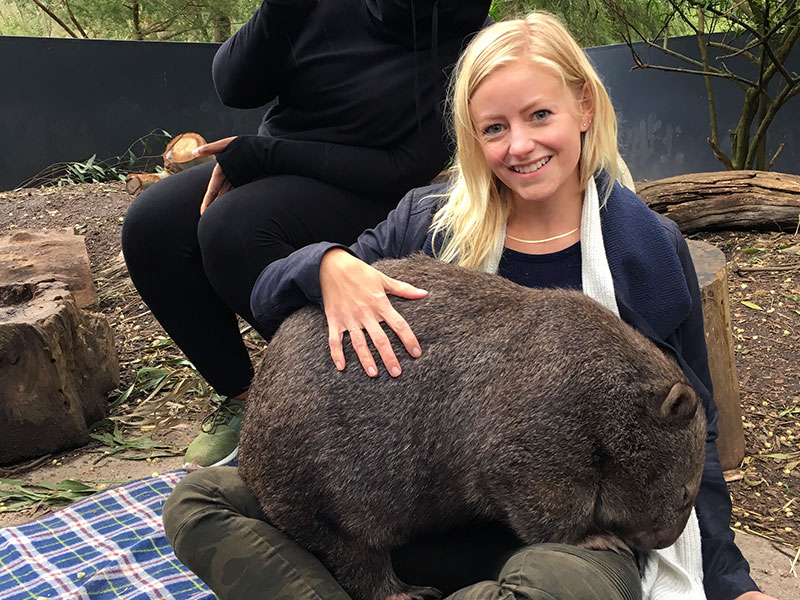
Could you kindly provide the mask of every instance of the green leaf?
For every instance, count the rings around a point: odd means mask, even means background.
[[[793,458],[798,455],[796,453],[792,454],[780,453],[774,453],[770,454],[762,454],[757,456],[764,458],[771,458],[781,460],[787,460]]]
[[[132,384],[121,394],[114,400],[109,404],[108,409],[113,409],[124,403],[129,399],[133,392],[135,388],[135,384]]]
[[[63,480],[58,483],[33,483],[11,479],[0,479],[0,512],[11,512],[23,510],[40,503],[56,506],[63,506],[97,492],[98,488],[88,484],[74,480]]]
[[[766,250],[765,248],[746,248],[742,249],[742,254],[755,254],[760,253]]]
[[[757,304],[749,301],[741,301],[741,304],[749,308],[760,311],[764,309]]]

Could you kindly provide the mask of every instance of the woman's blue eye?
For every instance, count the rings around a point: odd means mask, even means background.
[[[534,112],[533,115],[536,120],[542,120],[546,118],[550,113],[550,111],[548,110],[543,109]]]
[[[502,130],[502,126],[499,124],[492,124],[485,128],[484,131],[485,134],[494,135],[500,133]]]

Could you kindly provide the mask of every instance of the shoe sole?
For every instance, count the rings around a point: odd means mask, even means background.
[[[238,455],[239,449],[238,444],[231,453],[219,461],[213,464],[205,466],[200,466],[193,462],[183,463],[183,469],[189,471],[205,468],[221,466],[225,466],[232,462],[236,459]]]

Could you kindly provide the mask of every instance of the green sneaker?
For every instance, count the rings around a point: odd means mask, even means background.
[[[220,396],[216,407],[213,412],[204,419],[201,428],[201,432],[188,447],[184,459],[184,468],[188,470],[203,467],[220,466],[228,464],[238,456],[238,438],[242,420],[245,400]]]

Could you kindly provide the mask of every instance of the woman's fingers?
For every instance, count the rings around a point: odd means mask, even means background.
[[[427,292],[407,283],[390,278],[341,249],[332,249],[324,255],[320,264],[320,286],[329,330],[328,336],[331,357],[338,370],[345,369],[344,332],[348,332],[349,338],[363,368],[372,377],[377,375],[378,369],[368,341],[372,343],[389,373],[396,378],[401,372],[401,367],[389,338],[381,325],[384,321],[398,336],[408,352],[415,357],[421,356],[421,349],[416,337],[406,321],[392,306],[387,293],[410,299],[423,298]]]
[[[408,283],[388,277],[389,276],[384,275],[384,288],[387,294],[390,294],[408,299],[418,299],[424,297],[429,293],[425,290],[414,286]]]
[[[385,367],[392,377],[398,377],[401,373],[401,367],[388,337],[381,326],[379,322],[376,322],[367,328],[367,331],[373,344],[377,350]],[[369,375],[371,371],[366,367],[373,367],[368,362],[367,366],[359,353],[359,358]],[[370,352],[370,359],[372,357]],[[377,376],[377,369],[375,373]]]
[[[421,347],[413,331],[404,318],[390,304],[389,310],[384,317],[384,320],[390,328],[398,337],[409,354],[415,358],[421,357]],[[391,373],[390,365],[384,360],[384,362]],[[381,355],[383,359],[383,353]]]
[[[371,377],[376,377],[378,372],[376,364],[366,340],[364,330],[357,327],[348,329],[351,343],[357,355],[362,366],[367,374]]]
[[[219,164],[214,166],[200,209],[201,216],[209,206],[219,197],[232,188]]]
[[[341,372],[345,367],[345,360],[342,342],[343,332],[330,318],[328,319],[329,333],[328,341],[331,357],[337,369]]]
[[[192,151],[192,155],[198,157],[205,157],[215,155],[223,151],[236,136],[230,137],[215,141],[196,148]]]
[[[421,356],[420,344],[407,322],[391,305],[387,298],[382,311],[368,316],[363,314],[359,322],[352,322],[353,316],[348,317],[352,324],[349,328],[338,324],[339,320],[329,317],[329,344],[332,359],[338,370],[343,370],[346,364],[344,352],[345,336],[346,332],[364,370],[371,377],[375,377],[378,372],[376,361],[368,342],[376,349],[384,366],[392,377],[398,377],[403,371],[390,340],[381,324],[385,322],[399,338],[410,355],[416,358]]]

